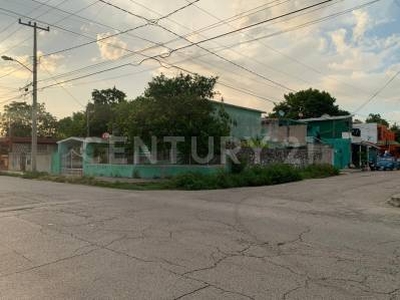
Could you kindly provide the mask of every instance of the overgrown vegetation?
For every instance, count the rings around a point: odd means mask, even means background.
[[[167,189],[171,188],[169,181],[143,181],[137,182],[115,181],[107,181],[88,176],[76,177],[78,176],[71,176],[53,175],[43,172],[27,172],[23,174],[9,173],[1,173],[0,171],[0,176],[7,176],[20,177],[26,179],[32,179],[45,181],[49,181],[61,183],[75,184],[102,187],[119,189],[132,190],[160,190]]]
[[[208,175],[204,175],[196,173],[190,173],[177,176],[172,179],[172,187],[179,189],[195,190],[218,189],[240,187],[273,185],[299,181],[304,179],[323,178],[331,176],[335,176],[339,174],[339,170],[330,165],[312,165],[302,169],[286,164],[275,164],[266,167],[258,166],[248,167],[237,173],[233,173],[221,172],[217,174]]]
[[[246,167],[238,173],[229,173],[222,170],[216,174],[205,175],[197,173],[188,173],[180,175],[170,179],[153,181],[140,181],[136,182],[114,181],[113,182],[85,176],[81,177],[52,175],[47,173],[35,172],[36,173],[28,172],[19,176],[26,179],[31,179],[44,180],[62,183],[77,184],[102,187],[132,190],[161,190],[172,189],[195,190],[226,189],[225,188],[247,187],[264,186],[300,181],[304,179],[323,178],[339,175],[339,170],[331,165],[312,165],[302,169],[286,164],[276,164],[265,167],[261,166]]]
[[[311,165],[305,168],[301,171],[303,179],[328,178],[326,177],[336,176],[340,174],[340,170],[337,168],[331,165],[327,164],[317,164],[315,165]]]

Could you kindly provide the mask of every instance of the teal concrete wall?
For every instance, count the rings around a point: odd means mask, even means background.
[[[172,177],[181,174],[192,172],[203,174],[213,174],[225,169],[225,167],[220,165],[207,166],[187,165],[121,165],[99,164],[84,164],[84,175],[88,176],[103,177],[126,178],[141,178],[146,179],[161,178]]]
[[[227,112],[233,122],[231,130],[231,136],[240,139],[255,138],[261,136],[261,116],[262,112],[248,108],[240,107],[224,103],[217,102],[214,104],[216,109],[220,109],[222,104],[224,110]]]
[[[334,166],[340,169],[346,168],[351,162],[352,161],[351,144],[351,140],[349,139],[327,139],[323,141],[325,142],[333,147],[334,151]]]
[[[308,126],[308,136],[316,137],[318,131],[322,139],[342,139],[342,132],[351,132],[351,119],[350,119],[334,120],[329,120],[317,121],[307,122]]]
[[[51,174],[60,174],[61,172],[61,158],[59,153],[58,151],[52,154],[51,167]]]

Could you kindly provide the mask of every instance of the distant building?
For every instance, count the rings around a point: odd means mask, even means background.
[[[378,142],[378,124],[376,123],[360,123],[356,124],[353,124],[352,129],[352,138],[353,142],[356,142],[367,141],[371,143],[377,144]]]
[[[352,138],[353,144],[359,145],[365,143],[370,143],[378,147],[381,153],[388,151],[393,155],[400,157],[400,143],[397,143],[395,133],[388,129],[387,126],[375,123],[362,123],[360,124],[353,124],[352,134]]]
[[[302,119],[298,121],[305,123],[308,127],[307,132],[307,138],[309,143],[323,144],[330,145],[334,150],[334,166],[340,168],[344,168],[351,164],[351,142],[352,120],[353,115],[337,116],[324,115],[318,118]]]
[[[100,138],[89,137],[85,138],[75,137],[70,137],[58,142],[58,151],[55,157],[52,172],[56,174],[73,175],[77,175],[136,178],[160,178],[169,177],[188,172],[198,172],[204,174],[213,174],[225,169],[226,165],[222,164],[220,157],[217,155],[211,160],[203,164],[195,163],[185,164],[179,161],[173,161],[171,158],[171,152],[165,154],[162,150],[153,155],[149,149],[135,152],[128,157],[116,151],[122,146],[116,146],[115,136],[104,136]],[[261,116],[263,111],[220,102],[211,101],[216,109],[223,109],[229,116],[232,123],[230,135],[237,140],[245,140],[260,137],[261,131]]]
[[[5,137],[0,139],[0,147],[1,151],[0,162],[0,167],[2,170],[17,171],[31,171],[31,137]],[[37,143],[37,171],[42,172],[51,172],[52,156],[57,150],[57,144],[55,139],[49,138],[38,138]]]
[[[378,137],[378,143],[377,143],[381,150],[381,153],[387,151],[391,154],[397,157],[400,157],[400,143],[397,142],[396,139],[395,133],[393,132],[384,125],[379,124],[377,125]]]
[[[223,108],[230,117],[232,122],[231,131],[231,136],[238,139],[247,139],[260,137],[261,133],[261,122],[262,114],[266,112],[260,110],[239,106],[222,102],[211,101],[217,109]]]
[[[294,120],[283,120],[272,118],[262,118],[262,136],[272,145],[284,145],[290,147],[305,147],[307,144],[307,125],[303,123],[297,122]]]

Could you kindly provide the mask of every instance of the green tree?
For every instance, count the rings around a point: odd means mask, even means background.
[[[214,88],[217,78],[194,75],[180,75],[173,78],[168,78],[164,75],[157,76],[150,82],[143,95],[132,102],[119,105],[117,111],[118,118],[117,122],[123,133],[133,141],[133,137],[140,137],[147,145],[151,145],[151,139],[154,135],[159,142],[159,149],[166,149],[171,145],[162,142],[164,137],[177,136],[184,137],[186,142],[178,143],[178,148],[183,162],[189,160],[191,149],[191,137],[197,137],[198,155],[208,155],[208,140],[210,136],[215,138],[216,151],[218,151],[219,137],[228,135],[230,131],[230,123],[229,118],[222,108],[217,110],[210,100],[214,95]]]
[[[392,125],[390,129],[390,130],[394,132],[396,137],[396,141],[400,143],[400,126],[396,123]]]
[[[32,128],[32,106],[24,102],[13,102],[3,107],[4,111],[0,119],[2,134],[6,136],[27,137],[31,136]],[[37,129],[39,137],[54,137],[57,133],[57,119],[53,115],[46,111],[44,104],[39,104],[37,108]]]
[[[285,118],[295,119],[306,118],[315,118],[326,114],[333,116],[347,115],[351,113],[340,109],[338,105],[336,105],[336,99],[326,92],[310,88],[310,89],[284,95],[284,101],[276,104],[271,115],[273,117],[279,117],[281,112],[283,112]]]
[[[118,106],[127,103],[126,98],[126,94],[115,87],[107,89],[99,90],[93,90],[91,102],[88,103],[84,111],[73,113],[73,115],[62,119],[58,122],[59,132],[58,136],[61,138],[66,138],[72,136],[83,137],[87,136],[88,131],[90,136],[96,136],[100,137],[103,133],[108,132],[115,134],[119,134],[118,129],[116,126],[116,111]]]
[[[111,132],[114,134],[119,134],[118,129],[115,122],[115,111],[120,104],[126,102],[126,94],[119,90],[115,88],[110,89],[100,90],[94,90],[92,93],[92,102],[87,104],[86,110],[87,116],[89,119],[89,130],[91,136],[101,136],[105,132]]]
[[[72,115],[73,116],[62,118],[64,119],[59,120],[58,125],[58,138],[62,139],[74,136],[75,137],[85,137],[87,132],[86,113],[84,112],[77,112]]]
[[[383,125],[389,127],[389,122],[382,118],[380,114],[376,114],[370,113],[367,119],[366,118],[366,123],[377,123],[381,125]]]
[[[114,86],[115,87],[109,89],[99,90],[95,89],[92,93],[92,99],[94,103],[95,104],[109,104],[107,105],[117,104],[126,101],[126,94],[123,92],[119,90]]]

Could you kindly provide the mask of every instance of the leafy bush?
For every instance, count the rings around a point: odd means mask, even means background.
[[[237,156],[239,163],[236,163],[232,161],[230,161],[230,168],[232,173],[234,174],[238,174],[244,171],[248,165],[249,157],[246,156],[248,155],[242,154]]]
[[[214,182],[215,175],[205,175],[197,173],[192,172],[184,174],[178,175],[172,179],[172,185],[173,187],[185,189],[190,190],[199,190],[216,188],[215,180]]]
[[[302,175],[303,179],[320,178],[324,178],[334,176],[336,176],[340,174],[340,170],[337,168],[329,164],[314,164],[302,169]]]
[[[286,164],[275,164],[267,166],[248,166],[238,173],[230,173],[225,171],[221,171],[215,174],[205,175],[193,172],[179,175],[168,180],[156,182],[133,183],[123,182],[108,182],[96,179],[97,178],[86,176],[80,177],[53,175],[37,172],[28,172],[20,177],[28,179],[46,180],[55,182],[75,184],[80,184],[112,188],[136,190],[154,190],[173,189],[196,190],[222,189],[227,188],[255,186],[264,186],[299,181],[303,179],[318,178],[322,178],[339,175],[339,169],[327,164],[317,165],[311,165],[302,169]]]
[[[302,180],[301,174],[299,170],[289,165],[278,164],[266,167],[256,166],[249,168],[247,168],[238,174],[223,172],[210,175],[204,175],[197,173],[189,173],[176,176],[172,180],[172,186],[176,188],[191,190],[213,189],[217,189],[252,186],[260,186],[285,183]]]

